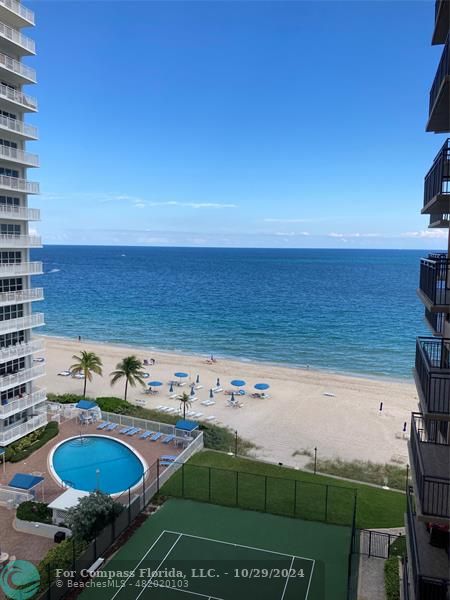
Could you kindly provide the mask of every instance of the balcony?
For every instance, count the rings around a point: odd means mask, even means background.
[[[429,255],[428,259],[421,259],[420,270],[420,279],[419,288],[417,293],[428,310],[432,312],[440,312],[445,313],[450,312],[450,262],[447,255]]]
[[[425,319],[427,324],[430,328],[434,336],[435,335],[443,335],[444,331],[444,327],[446,319],[446,315],[443,313],[433,313],[427,309],[425,309]]]
[[[21,398],[9,400],[0,406],[0,419],[5,418],[20,411],[24,410],[42,402],[46,400],[46,389],[39,389],[34,392],[30,394],[25,395]]]
[[[16,60],[4,53],[0,53],[0,72],[3,71],[7,74],[7,81],[15,85],[31,84],[37,81],[35,69],[32,68]]]
[[[38,155],[27,152],[20,149],[14,148],[8,146],[0,145],[0,160],[17,164],[23,165],[27,167],[39,167],[39,160]]]
[[[44,317],[43,313],[35,313],[28,316],[19,318],[0,321],[0,334],[4,334],[9,333],[16,332],[44,325]]]
[[[42,351],[44,348],[44,341],[36,339],[28,342],[20,342],[15,344],[15,345],[0,349],[0,362],[2,363],[38,352]]]
[[[34,26],[35,22],[35,17],[34,12],[15,0],[0,0],[0,15],[2,19],[5,14],[5,20],[13,24],[13,26],[18,28],[30,26]]]
[[[450,33],[447,38],[443,52],[430,93],[429,108],[429,118],[426,130],[429,132],[442,133],[450,132],[450,112],[449,108],[450,104]]]
[[[430,217],[429,228],[450,228],[450,211],[449,213],[445,213],[431,214]]]
[[[22,92],[0,83],[0,99],[12,110],[16,110],[18,108],[24,111],[36,112],[38,107],[37,101],[35,97],[27,95]]]
[[[37,429],[46,425],[47,423],[47,413],[40,413],[27,419],[21,424],[10,427],[5,430],[0,430],[0,446],[4,446],[10,444],[15,441]]]
[[[27,55],[32,55],[36,54],[35,45],[35,41],[21,33],[20,31],[9,26],[2,22],[0,22],[0,49],[16,54]]]
[[[442,416],[446,418],[450,417],[450,340],[443,338],[418,338],[416,342],[415,371],[415,378],[422,412],[432,416]]]
[[[25,179],[8,176],[4,175],[0,175],[0,189],[12,191],[20,192],[28,194],[39,194],[39,184],[35,182],[31,182]]]
[[[6,205],[0,204],[0,219],[18,220],[33,221],[40,221],[40,210],[38,209],[12,205]]]
[[[42,247],[41,239],[39,236],[23,235],[18,235],[0,234],[0,247],[5,249],[14,248],[37,248]]]
[[[439,520],[448,521],[450,517],[450,445],[446,443],[449,425],[448,421],[425,418],[419,413],[413,413],[412,416],[410,441],[409,445],[411,469],[416,497],[417,509],[421,519],[434,522]]]
[[[40,364],[40,365],[18,371],[17,373],[0,377],[0,392],[22,384],[36,379],[45,375],[45,364]]]
[[[15,304],[19,304],[23,303],[43,300],[44,296],[43,292],[43,288],[29,288],[31,289],[20,290],[22,291],[8,292],[0,293],[0,306]]]
[[[450,591],[450,582],[449,578],[450,568],[449,558],[444,548],[437,547],[430,544],[430,535],[426,528],[426,524],[417,520],[415,512],[412,490],[410,487],[407,496],[406,531],[408,562],[408,577],[410,588],[414,593],[415,600],[448,600]]]
[[[435,5],[435,26],[432,40],[432,44],[435,45],[444,44],[449,30],[450,22],[450,0],[436,0]]]
[[[450,210],[450,137],[446,141],[436,157],[431,168],[425,177],[424,190],[424,201],[422,214],[448,213]]]
[[[43,274],[43,267],[42,262],[38,261],[34,262],[15,263],[7,264],[0,264],[0,278],[21,276],[38,275]]]
[[[27,140],[34,140],[38,139],[38,129],[34,126],[28,124],[22,121],[1,115],[0,116],[0,130],[11,132]]]

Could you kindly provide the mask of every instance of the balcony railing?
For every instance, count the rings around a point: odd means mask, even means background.
[[[43,300],[44,296],[43,292],[43,288],[29,288],[31,289],[20,290],[22,291],[6,292],[0,293],[0,305],[14,304],[35,301]]]
[[[21,398],[9,400],[0,406],[0,418],[4,418],[9,415],[28,408],[34,405],[46,401],[46,389],[39,389],[34,392],[30,394],[25,395]]]
[[[0,5],[8,9],[12,12],[26,21],[31,25],[35,25],[35,16],[33,11],[27,8],[20,3],[15,0],[0,0]]]
[[[28,194],[39,194],[39,185],[38,183],[19,178],[4,175],[0,175],[0,188],[3,189],[21,192]]]
[[[24,369],[14,374],[3,376],[5,377],[0,377],[0,390],[5,390],[22,384],[33,380],[37,378],[45,375],[45,365],[43,364],[26,369]]]
[[[420,290],[429,300],[433,305],[442,306],[450,305],[450,261],[445,254],[446,258],[421,259],[420,272]]]
[[[35,339],[29,342],[20,342],[15,344],[15,345],[0,349],[0,361],[1,363],[18,358],[25,356],[30,355],[36,352],[42,351],[44,348],[44,344],[42,340]]]
[[[47,413],[41,413],[28,419],[27,421],[21,424],[11,427],[6,430],[0,430],[0,445],[7,445],[35,430],[47,424]]]
[[[432,330],[436,335],[441,335],[444,333],[445,317],[446,317],[445,313],[434,313],[425,308],[425,318]]]
[[[0,128],[16,133],[30,139],[38,139],[38,129],[34,126],[19,120],[15,119],[2,115],[0,115]]]
[[[0,334],[19,331],[36,327],[41,326],[45,324],[44,319],[43,313],[35,313],[25,317],[21,317],[14,319],[0,321]]]
[[[5,54],[0,53],[0,66],[11,72],[32,83],[36,83],[36,70],[20,62]]]
[[[448,105],[446,101],[447,97],[442,96],[444,83],[450,78],[450,35],[448,35],[440,62],[439,63],[433,84],[430,91],[429,108],[429,113],[430,121],[439,113],[438,121],[443,121],[436,127],[433,125],[429,126],[428,130],[439,132],[444,133],[442,132],[448,131],[449,115]]]
[[[413,499],[413,490],[409,487],[407,495],[407,525],[409,557],[408,565],[409,563],[412,573],[412,579],[410,582],[414,590],[414,595],[417,600],[446,600],[450,591],[450,580],[444,571],[443,578],[427,575],[421,564],[421,552],[430,550],[420,546],[418,542],[416,529],[417,525],[425,527],[425,523],[417,523]]]
[[[35,55],[35,41],[28,37],[24,35],[19,31],[1,22],[0,23],[0,37],[7,39],[16,44],[20,46],[28,52]]]
[[[416,342],[416,347],[415,368],[423,399],[423,411],[432,414],[443,414],[450,417],[450,340],[445,338],[418,338]]]
[[[10,147],[2,145],[0,145],[0,159],[4,158],[3,159],[22,164],[32,167],[39,167],[39,160],[38,155],[24,151],[20,149]]]
[[[39,260],[34,262],[14,263],[4,264],[0,264],[0,278],[19,276],[34,275],[38,275],[43,273],[43,264]]]
[[[5,99],[20,105],[20,106],[26,110],[36,111],[38,106],[36,98],[23,93],[14,89],[3,84],[0,84],[0,99]]]
[[[18,235],[0,234],[0,248],[22,248],[41,247],[42,245],[40,236]]]
[[[436,157],[431,168],[425,177],[424,194],[424,208],[434,199],[441,196],[446,196],[446,200],[450,202],[450,138],[446,140],[446,141]]]
[[[32,221],[40,221],[40,210],[38,209],[19,206],[11,205],[6,205],[0,204],[0,218],[8,219],[12,219]]]
[[[430,518],[450,518],[450,479],[448,475],[450,471],[450,446],[444,442],[448,427],[448,422],[425,418],[422,414],[412,413],[410,445],[412,461],[417,486],[415,490],[420,500],[422,514]]]

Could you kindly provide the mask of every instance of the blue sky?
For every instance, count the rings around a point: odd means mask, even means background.
[[[435,2],[381,1],[232,2],[60,1],[27,2],[36,12],[37,27],[30,34],[37,40],[38,56],[27,60],[38,70],[39,84],[32,91],[39,99],[41,112],[29,118],[39,126],[41,139],[28,145],[40,154],[42,168],[29,174],[41,182],[42,196],[33,202],[42,209],[43,219],[38,227],[45,243],[299,247],[444,248],[444,231],[427,231],[427,217],[420,215],[424,176],[445,137],[425,133],[428,95],[442,48],[430,46]]]

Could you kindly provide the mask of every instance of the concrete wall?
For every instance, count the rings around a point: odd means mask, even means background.
[[[55,525],[49,524],[39,523],[28,521],[24,521],[19,519],[15,516],[14,524],[14,528],[18,531],[51,539],[53,539],[56,532],[61,531],[65,532],[67,537],[71,537],[71,530],[63,527],[59,527]]]

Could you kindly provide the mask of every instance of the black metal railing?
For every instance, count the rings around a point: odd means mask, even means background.
[[[443,82],[445,78],[450,76],[450,35],[448,35],[440,62],[439,63],[434,81],[430,92],[429,111],[430,117],[438,96]]]
[[[425,177],[424,186],[424,207],[434,198],[438,195],[448,194],[450,199],[450,138],[446,140],[446,141],[436,157],[432,166]]]
[[[430,300],[434,305],[445,305],[450,303],[450,262],[447,255],[441,255],[441,258],[427,258],[421,259],[420,268],[420,281],[419,285],[420,289]]]
[[[448,475],[448,459],[444,460],[450,450],[450,446],[442,442],[442,427],[448,427],[448,422],[425,418],[419,413],[412,414],[410,443],[411,453],[417,486],[416,492],[421,502],[422,513],[431,517],[450,518],[450,479]],[[423,455],[426,444],[434,444],[442,448],[443,464],[443,472],[441,478],[427,474],[427,465]]]
[[[419,381],[424,403],[423,410],[429,413],[450,415],[450,340],[446,338],[417,338],[416,345],[415,370]]]
[[[450,21],[450,0],[436,0],[435,5],[435,25],[432,43],[434,44],[441,44],[445,42],[445,37],[449,29]]]
[[[409,546],[410,551],[409,556],[409,565],[411,566],[412,578],[411,582],[414,588],[415,594],[415,598],[422,600],[447,600],[450,589],[450,579],[430,577],[421,573],[419,554],[419,550],[416,536],[415,523],[415,512],[413,496],[413,490],[410,486],[407,491],[407,518]]]
[[[432,329],[436,334],[443,334],[444,330],[445,318],[445,313],[433,313],[427,309],[425,309],[425,318],[427,322]]]

